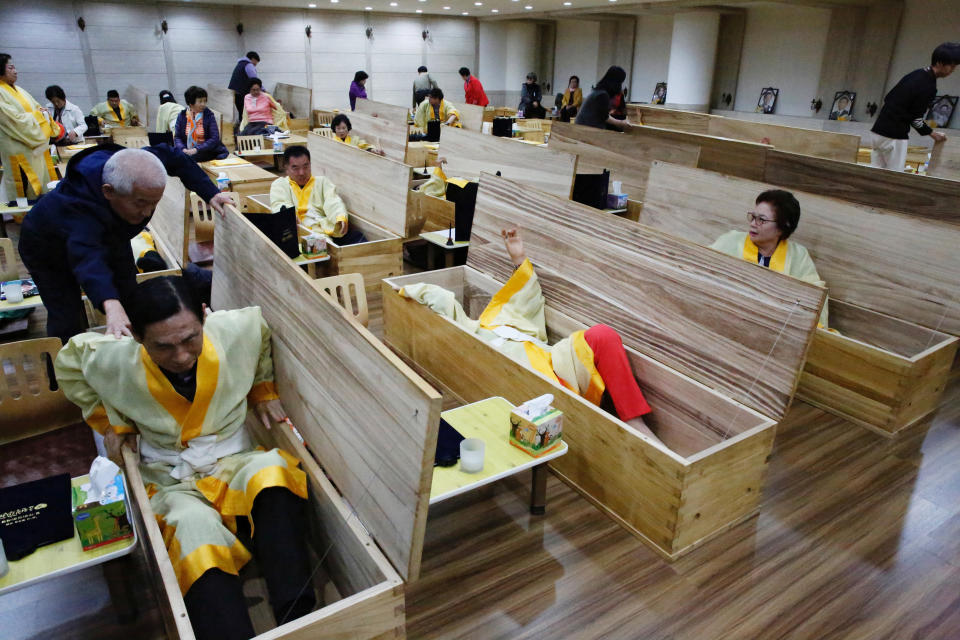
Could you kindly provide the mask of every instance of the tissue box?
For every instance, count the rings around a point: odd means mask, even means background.
[[[510,443],[514,446],[521,449],[533,457],[539,457],[547,453],[559,445],[562,437],[562,412],[550,406],[546,412],[532,419],[528,419],[522,416],[515,411],[511,411],[510,418]]]
[[[101,500],[88,499],[89,483],[72,487],[72,493],[74,522],[84,552],[134,535],[126,513],[125,500],[126,496],[122,473],[117,473],[112,484],[108,486]]]
[[[626,208],[627,204],[628,195],[620,193],[608,193],[607,198],[607,208],[612,209],[621,209]]]

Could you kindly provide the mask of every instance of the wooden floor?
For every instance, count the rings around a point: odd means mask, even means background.
[[[616,638],[654,640],[787,639],[927,640],[960,638],[960,410],[960,385],[954,380],[923,441],[894,443],[802,403],[796,403],[778,431],[761,513],[672,564],[663,561],[554,477],[549,480],[547,515],[535,518],[527,513],[529,477],[512,478],[430,508],[421,580],[406,589],[408,638],[520,639],[529,638]],[[137,591],[144,609],[136,626],[116,625],[101,574],[97,570],[0,598],[0,638],[7,640],[33,638],[162,639],[153,597],[140,568]]]

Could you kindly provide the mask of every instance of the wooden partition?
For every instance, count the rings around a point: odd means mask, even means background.
[[[225,145],[232,149],[235,142],[235,136],[234,125],[236,108],[234,102],[234,91],[214,84],[208,84],[206,88],[208,95],[208,107],[221,114],[220,128],[221,140]]]
[[[164,193],[153,214],[150,224],[155,240],[158,244],[162,243],[174,264],[168,265],[183,268],[189,263],[189,235],[188,210],[186,206],[186,194],[187,190],[179,178],[168,176]]]
[[[643,201],[651,164],[655,159],[689,166],[697,166],[700,153],[700,145],[694,142],[675,141],[663,143],[653,139],[644,144],[637,144],[636,138],[622,133],[565,123],[554,123],[548,144],[548,148],[577,155],[577,170],[582,173],[598,173],[606,169],[611,172],[611,181],[618,180],[622,182],[624,191],[632,200]]]
[[[295,119],[308,120],[304,129],[309,129],[310,125],[309,121],[312,116],[312,89],[305,87],[284,83],[276,83],[274,90],[273,97],[282,104],[285,110]]]
[[[679,131],[648,126],[633,127],[629,135],[635,138],[637,145],[655,144],[662,145],[671,145],[680,143],[695,144],[700,146],[699,167],[713,171],[731,175],[741,175],[762,181],[765,171],[766,153],[772,148],[768,145]]]
[[[417,237],[423,224],[411,187],[413,168],[398,161],[368,153],[325,137],[312,133],[308,136],[314,174],[324,175],[334,182],[340,195],[349,210],[370,222],[402,238]]]
[[[960,181],[900,172],[774,150],[769,150],[766,155],[764,181],[790,190],[794,189],[836,198],[859,204],[898,212],[907,215],[960,224]]]
[[[738,119],[640,104],[628,104],[629,119],[653,126],[771,145],[780,150],[847,162],[856,163],[861,138],[856,135],[800,128]]]
[[[150,100],[147,92],[130,84],[124,91],[121,97],[131,103],[137,111],[141,127],[149,128],[150,121],[153,114],[150,113]]]
[[[953,137],[947,139],[947,141],[935,144],[932,150],[927,172],[928,176],[944,178],[956,181],[960,181],[960,141]]]
[[[469,131],[481,133],[483,124],[485,108],[476,105],[462,104],[456,105],[461,115],[460,121],[463,128]]]
[[[890,436],[916,423],[936,406],[956,350],[956,339],[947,334],[960,335],[960,301],[956,284],[960,279],[960,261],[955,254],[960,238],[959,226],[867,207],[812,194],[796,192],[803,214],[798,228],[790,239],[807,247],[819,273],[829,288],[831,324],[841,335],[818,331],[798,395],[809,401]],[[751,208],[757,195],[772,185],[674,165],[654,163],[640,222],[707,246],[731,228],[743,230],[748,226],[744,212]]]
[[[448,161],[444,169],[447,176],[457,176],[475,180],[483,172],[494,173],[499,170],[502,176],[564,198],[570,197],[577,168],[577,155],[536,146],[520,144],[511,140],[450,127],[444,127],[441,135],[439,155]]]
[[[384,318],[387,340],[469,401],[500,394],[515,403],[549,392],[564,415],[564,438],[570,443],[570,453],[550,463],[562,478],[665,557],[675,558],[757,511],[776,424],[789,406],[824,296],[822,289],[731,259],[716,261],[710,250],[504,178],[483,174],[479,190],[467,266],[393,278],[384,286]],[[527,253],[535,266],[546,302],[547,328],[551,342],[596,323],[606,323],[620,333],[639,382],[654,409],[647,421],[665,444],[654,441],[523,364],[511,360],[484,341],[396,291],[419,280],[450,288],[474,318],[514,270],[500,238],[500,229],[515,225],[522,229]]]
[[[380,147],[388,158],[402,162],[406,159],[408,136],[408,125],[405,119],[397,120],[386,117],[375,117],[365,113],[355,112],[348,114],[352,127],[351,135],[365,140],[371,145]]]
[[[381,117],[389,120],[409,122],[409,108],[367,99],[359,98],[356,102],[356,110],[352,113],[361,113],[375,117]]]

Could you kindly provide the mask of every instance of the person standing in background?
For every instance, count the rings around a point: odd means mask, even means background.
[[[157,113],[155,128],[155,133],[174,133],[177,118],[184,107],[177,103],[172,93],[168,90],[164,90],[159,93],[160,103]]]
[[[249,51],[244,57],[238,60],[232,73],[228,88],[234,91],[235,103],[237,111],[237,121],[242,119],[244,104],[244,98],[248,92],[251,79],[259,77],[256,70],[256,66],[260,62],[260,58],[257,52],[253,51]]]
[[[32,199],[47,191],[47,182],[57,179],[48,146],[53,132],[53,126],[47,113],[28,92],[15,84],[18,77],[11,55],[0,52],[0,134],[0,160],[4,169],[0,190],[3,202],[15,201],[17,197],[28,197]]]
[[[51,85],[45,89],[45,96],[50,102],[45,106],[52,115],[54,122],[60,123],[64,128],[66,136],[56,141],[57,145],[67,145],[84,141],[83,135],[88,129],[82,110],[76,105],[68,101],[62,88],[57,85]]]
[[[413,83],[413,107],[416,109],[428,96],[431,90],[439,88],[437,82],[429,75],[427,67],[421,65],[418,69],[418,76]]]
[[[478,78],[472,76],[468,67],[460,67],[459,74],[464,81],[465,103],[485,107],[490,104],[482,85]]]
[[[367,95],[365,89],[365,83],[369,76],[365,71],[360,70],[355,73],[354,79],[350,86],[349,93],[349,98],[351,111],[355,110],[356,106],[356,100],[359,98],[367,99]]]
[[[871,164],[877,167],[903,172],[906,159],[910,126],[914,128],[920,135],[929,136],[936,142],[946,141],[946,135],[929,127],[923,117],[937,93],[937,79],[949,76],[960,62],[960,43],[947,42],[940,45],[933,52],[930,66],[915,70],[903,77],[888,93],[875,123],[871,130],[872,141]]]

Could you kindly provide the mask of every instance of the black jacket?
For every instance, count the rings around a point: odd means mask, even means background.
[[[905,75],[886,96],[872,131],[882,136],[893,139],[908,139],[911,125],[921,135],[929,135],[933,130],[922,120],[937,92],[936,78],[930,68],[922,68]]]
[[[22,227],[19,248],[25,262],[36,264],[53,273],[72,274],[95,306],[101,310],[104,300],[118,299],[135,279],[136,267],[129,241],[143,230],[149,220],[135,226],[126,222],[114,214],[102,192],[102,172],[107,160],[123,147],[111,144],[90,148],[74,156],[68,164],[66,176],[53,191],[43,196],[25,217]],[[179,177],[187,188],[197,193],[208,202],[219,190],[195,161],[164,144],[145,148],[161,160],[169,175]]]

